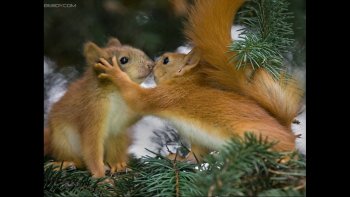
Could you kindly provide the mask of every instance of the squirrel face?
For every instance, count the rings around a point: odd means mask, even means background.
[[[154,65],[154,62],[142,51],[138,49],[128,46],[124,46],[117,48],[112,48],[112,53],[110,59],[109,57],[109,62],[112,63],[111,59],[115,55],[119,66],[123,71],[127,73],[134,82],[140,83],[144,81],[147,76],[151,73]]]
[[[170,53],[166,53],[159,57],[158,59],[155,64],[156,64],[154,68],[154,74],[155,82],[158,84],[175,77],[176,72],[182,67],[184,59],[186,55],[184,54]]]
[[[140,50],[126,45],[122,45],[119,40],[115,38],[111,38],[108,42],[106,46],[103,48],[98,47],[97,45],[91,42],[86,43],[84,49],[84,53],[87,62],[89,66],[95,65],[99,60],[99,58],[104,58],[111,63],[112,56],[116,56],[119,67],[126,73],[127,73],[131,80],[137,83],[140,83],[144,81],[146,77],[150,74],[153,68],[154,63],[144,52]]]
[[[164,54],[156,61],[154,69],[154,78],[156,83],[158,84],[163,83],[177,77],[183,77],[184,74],[188,72],[193,68],[198,65],[198,64],[200,60],[200,55],[196,50],[192,50],[189,54],[169,53]]]

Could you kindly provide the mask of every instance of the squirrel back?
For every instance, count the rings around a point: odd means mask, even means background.
[[[206,67],[200,71],[206,75],[208,79],[221,88],[237,92],[254,100],[280,122],[284,126],[290,127],[293,120],[296,116],[300,108],[300,102],[302,98],[302,92],[295,80],[290,79],[286,80],[284,79],[276,80],[263,69],[258,69],[252,72],[252,68],[236,69],[234,63],[229,62],[230,58],[236,53],[228,51],[228,46],[232,43],[231,34],[231,27],[235,16],[238,10],[245,1],[243,0],[196,0],[194,6],[190,9],[187,23],[185,27],[185,33],[188,39],[200,54],[202,61],[208,62]]]

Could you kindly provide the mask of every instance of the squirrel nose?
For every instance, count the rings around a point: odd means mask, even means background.
[[[149,69],[150,70],[152,70],[154,67],[154,63],[148,63],[147,66]]]

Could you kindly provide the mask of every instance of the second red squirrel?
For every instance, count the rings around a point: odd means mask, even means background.
[[[243,136],[246,131],[267,137],[269,140],[280,141],[275,145],[275,149],[287,151],[293,150],[295,137],[289,129],[281,124],[264,109],[255,102],[255,101],[235,93],[212,88],[209,88],[199,71],[204,67],[200,62],[200,55],[194,50],[190,54],[186,55],[167,53],[162,56],[157,62],[154,71],[155,79],[158,85],[157,87],[148,89],[141,88],[135,83],[130,80],[128,76],[117,67],[116,59],[112,58],[113,66],[104,59],[99,60],[103,63],[96,64],[96,68],[105,71],[98,77],[111,80],[117,87],[126,102],[132,110],[143,115],[154,115],[169,120],[180,133],[202,150],[219,150],[226,141],[235,136]]]
[[[227,53],[229,44],[231,43],[230,31],[233,19],[237,11],[244,1],[220,0],[216,1],[210,0],[195,1],[195,5],[190,11],[185,33],[195,48],[187,55],[172,53],[166,53],[157,61],[154,72],[157,87],[149,89],[140,88],[116,67],[111,66],[108,62],[101,60],[103,64],[97,64],[96,68],[105,71],[98,77],[110,79],[117,87],[128,105],[135,111],[143,115],[155,115],[170,120],[182,135],[186,136],[198,151],[203,152],[220,149],[227,140],[236,135],[241,136],[246,132],[252,132],[256,134],[280,142],[273,147],[277,150],[290,151],[295,149],[295,137],[291,130],[291,124],[300,107],[301,91],[296,83],[291,80],[283,83],[274,79],[265,71],[261,69],[254,72],[249,68],[238,70],[228,61],[233,53]]]

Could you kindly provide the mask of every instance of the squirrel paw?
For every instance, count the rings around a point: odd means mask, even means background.
[[[106,184],[112,187],[113,187],[115,183],[113,179],[109,177],[104,180],[98,183],[99,184]]]
[[[113,174],[117,172],[121,172],[129,170],[127,167],[127,166],[126,162],[118,162],[114,164],[111,164],[110,167],[110,173]]]

